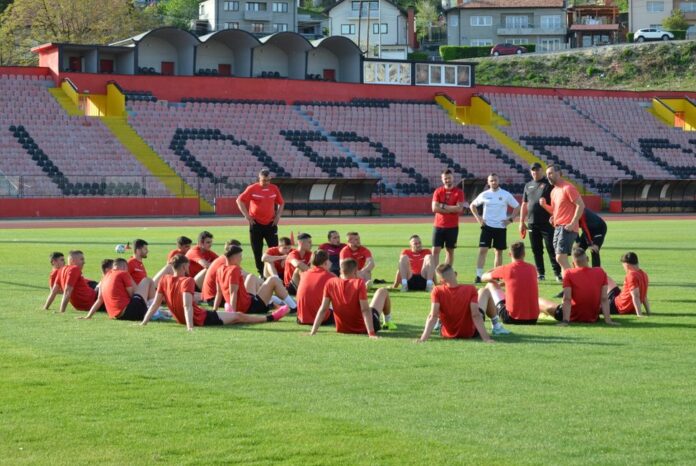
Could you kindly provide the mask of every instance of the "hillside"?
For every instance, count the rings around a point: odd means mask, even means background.
[[[585,49],[576,49],[566,52],[521,56],[491,57],[477,59],[476,83],[480,85],[495,85],[605,89],[620,90],[652,90],[656,89],[696,91],[696,41],[678,41],[667,43],[662,42],[639,44],[633,44]]]

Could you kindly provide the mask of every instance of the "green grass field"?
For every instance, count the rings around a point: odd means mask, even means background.
[[[640,320],[633,316],[619,316],[620,327],[577,325],[559,329],[548,319],[533,327],[511,328],[515,333],[490,346],[477,341],[445,341],[436,336],[424,345],[415,345],[430,307],[427,293],[393,293],[394,317],[400,328],[373,342],[364,337],[339,335],[325,327],[313,338],[291,320],[268,325],[197,329],[191,334],[175,323],[153,323],[144,328],[129,323],[109,321],[103,313],[90,322],[75,319],[82,314],[70,309],[64,316],[40,310],[47,293],[48,253],[79,248],[86,252],[85,276],[96,277],[100,259],[113,256],[114,245],[142,237],[150,242],[149,272],[154,273],[180,233],[195,238],[200,228],[58,229],[0,230],[0,255],[3,259],[0,298],[0,464],[292,463],[297,464],[693,464],[696,448],[696,314],[695,273],[689,264],[695,252],[696,221],[663,220],[610,222],[603,258],[607,272],[618,281],[624,279],[618,257],[627,250],[635,250],[651,279],[649,294],[654,316]],[[375,277],[392,280],[398,254],[414,231],[429,239],[430,225],[357,225],[365,244],[373,249],[378,265]],[[455,265],[461,278],[473,279],[477,232],[473,224],[463,226]],[[218,253],[224,240],[233,237],[249,242],[244,228],[210,228],[216,237]],[[540,294],[550,297],[560,291],[557,283],[543,283]],[[322,241],[329,224],[325,227],[300,228]],[[245,249],[245,268],[252,269],[250,248]]]

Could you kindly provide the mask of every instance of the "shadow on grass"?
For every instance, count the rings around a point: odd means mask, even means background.
[[[23,283],[14,282],[6,281],[0,281],[0,284],[10,285],[13,286],[23,288],[37,289],[42,290],[47,290],[48,292],[48,286],[41,286]]]
[[[620,320],[621,328],[635,329],[646,328],[673,328],[696,329],[696,324],[692,324],[668,322],[661,321],[654,316],[666,316],[670,314],[655,314],[653,316],[641,319],[627,320]],[[680,317],[684,315],[679,314]]]

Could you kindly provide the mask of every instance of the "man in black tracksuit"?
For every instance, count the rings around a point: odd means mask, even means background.
[[[554,227],[549,223],[550,215],[538,202],[543,196],[550,205],[550,194],[553,187],[545,177],[541,164],[536,162],[531,165],[530,170],[532,180],[525,185],[522,204],[520,211],[520,233],[524,237],[528,232],[539,280],[545,280],[545,269],[543,251],[545,245],[557,281],[561,281],[561,268],[555,258],[553,243]]]
[[[576,240],[578,244],[582,249],[591,251],[592,263],[592,267],[601,267],[601,261],[599,251],[604,242],[607,231],[607,225],[601,217],[589,209],[585,208],[579,223],[582,233]]]

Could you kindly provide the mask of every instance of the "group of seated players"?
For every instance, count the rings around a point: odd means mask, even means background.
[[[264,277],[247,272],[241,268],[243,250],[238,240],[228,240],[220,257],[213,250],[213,234],[204,230],[199,235],[196,247],[188,237],[178,237],[177,248],[169,253],[167,262],[151,279],[142,261],[148,257],[148,243],[140,238],[133,242],[133,256],[129,259],[107,259],[102,262],[102,276],[99,282],[87,280],[81,273],[86,260],[82,251],[70,251],[66,266],[64,254],[57,252],[51,255],[50,291],[44,307],[48,310],[58,295],[62,294],[59,311],[64,313],[69,302],[77,310],[86,311],[85,320],[104,309],[111,319],[140,321],[143,326],[152,320],[174,319],[191,331],[194,327],[240,323],[252,324],[278,321],[290,313],[296,313],[297,324],[312,326],[310,334],[315,335],[322,325],[335,325],[337,332],[363,334],[375,339],[379,330],[395,330],[388,288],[378,288],[368,303],[368,294],[375,262],[370,250],[362,246],[358,232],[347,233],[347,244],[341,243],[339,232],[329,231],[327,242],[312,251],[312,237],[306,233],[299,234],[295,246],[289,238],[280,238],[278,246],[267,249],[263,255]],[[591,267],[584,249],[573,250],[573,268],[564,272],[562,300],[560,304],[539,296],[536,268],[525,261],[525,243],[517,242],[510,246],[511,262],[484,273],[480,280],[486,284],[481,289],[458,282],[456,273],[449,263],[437,264],[429,249],[424,249],[418,235],[413,235],[399,257],[394,286],[402,291],[428,291],[431,295],[431,308],[419,343],[426,341],[436,328],[444,338],[470,338],[478,336],[484,341],[492,342],[483,320],[489,317],[493,336],[511,333],[502,324],[535,324],[542,312],[566,325],[575,322],[595,323],[601,315],[607,324],[614,325],[610,314],[650,314],[647,274],[640,268],[636,253],[628,252],[620,258],[626,273],[622,289],[599,267]]]

